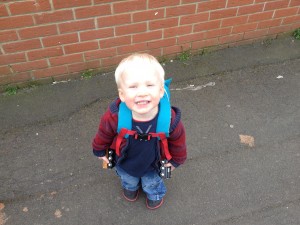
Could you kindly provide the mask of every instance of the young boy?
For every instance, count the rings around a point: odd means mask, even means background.
[[[133,54],[121,61],[115,72],[115,79],[118,89],[119,97],[109,107],[101,119],[98,131],[93,141],[93,153],[100,159],[108,163],[108,159],[105,155],[107,149],[111,149],[116,151],[116,171],[121,180],[124,198],[129,201],[135,201],[138,197],[140,185],[146,194],[146,206],[150,209],[155,209],[160,207],[163,202],[163,198],[166,193],[166,188],[162,179],[159,174],[160,161],[165,154],[161,139],[147,134],[156,132],[158,117],[160,110],[160,101],[164,94],[164,70],[158,61],[152,56],[148,54]],[[167,142],[168,153],[171,158],[165,166],[170,167],[172,171],[186,160],[186,155],[185,130],[180,118],[181,112],[177,107],[172,107],[171,112],[171,118],[170,133]],[[128,138],[123,138],[120,143],[117,132],[120,102],[124,102],[132,115],[132,127],[131,129],[134,133],[147,138],[137,138],[137,135],[129,135]]]

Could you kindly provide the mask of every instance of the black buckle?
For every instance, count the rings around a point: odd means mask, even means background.
[[[135,135],[135,139],[139,139],[141,141],[147,141],[151,139],[151,134],[137,133]]]

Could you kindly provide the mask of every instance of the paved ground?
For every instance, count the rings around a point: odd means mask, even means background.
[[[174,79],[171,92],[173,104],[181,108],[183,113],[182,118],[187,130],[188,159],[185,165],[174,171],[173,176],[167,183],[168,191],[163,207],[155,211],[148,211],[145,206],[145,196],[142,194],[136,203],[128,203],[122,199],[119,181],[112,170],[101,170],[101,164],[91,153],[91,141],[96,131],[100,115],[116,95],[112,73],[97,76],[92,79],[44,86],[22,92],[15,96],[0,96],[0,181],[0,225],[62,224],[66,225],[83,224],[139,224],[256,225],[300,225],[300,50],[300,42],[287,37],[276,40],[228,49],[202,55],[185,62],[168,62],[165,66],[167,74],[171,74]]]

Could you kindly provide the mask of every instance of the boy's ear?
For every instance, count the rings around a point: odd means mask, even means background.
[[[124,93],[123,93],[122,89],[118,89],[118,92],[120,100],[123,102],[125,101],[124,97]]]
[[[161,99],[164,95],[164,85],[162,85],[160,89],[160,97]]]

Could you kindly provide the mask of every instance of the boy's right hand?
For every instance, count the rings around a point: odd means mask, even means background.
[[[101,160],[104,160],[102,161],[108,164],[109,162],[108,158],[105,156],[101,157],[97,157]]]

